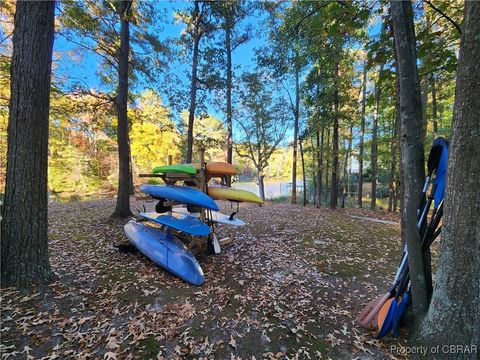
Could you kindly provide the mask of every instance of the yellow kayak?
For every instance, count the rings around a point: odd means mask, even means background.
[[[227,187],[213,186],[208,186],[208,195],[215,200],[226,200],[242,202],[249,202],[254,203],[263,204],[263,200],[255,194],[251,192],[244,190],[240,190]]]

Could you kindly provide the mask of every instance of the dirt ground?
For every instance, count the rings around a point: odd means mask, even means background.
[[[354,321],[363,304],[386,290],[400,258],[400,245],[398,216],[358,209],[332,210],[307,206],[268,203],[264,206],[242,205],[238,217],[248,222],[245,227],[217,226],[218,237],[231,236],[235,242],[222,248],[222,254],[198,257],[206,277],[204,286],[197,287],[189,285],[158,267],[140,254],[121,254],[112,246],[112,242],[126,242],[122,222],[110,218],[115,200],[102,201],[52,204],[50,208],[50,249],[52,266],[59,280],[48,286],[20,292],[13,289],[2,289],[1,346],[2,358],[86,359],[91,358],[116,359],[140,358],[147,359],[199,358],[234,359],[381,359],[395,357],[389,351],[391,346],[405,346],[405,333],[398,339],[389,337],[381,341],[375,340],[375,334],[358,326]],[[131,209],[140,209],[142,203],[134,202]],[[222,205],[224,212],[230,211],[230,205],[226,203]]]

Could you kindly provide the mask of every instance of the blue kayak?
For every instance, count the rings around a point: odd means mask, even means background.
[[[148,223],[139,223],[132,220],[124,226],[125,233],[134,246],[144,255],[161,267],[189,283],[195,285],[202,285],[204,282],[204,276],[203,271],[196,259],[181,241],[172,235],[168,235],[160,229],[149,226]]]
[[[189,234],[195,236],[207,236],[211,231],[210,227],[201,221],[191,216],[183,214],[173,213],[171,215],[163,214],[159,214],[155,212],[140,212],[139,215],[144,218],[175,229]]]
[[[218,206],[213,199],[201,191],[190,187],[171,185],[149,185],[145,184],[140,186],[141,191],[156,198],[162,198],[184,204],[201,207],[212,210],[217,211],[219,210]]]

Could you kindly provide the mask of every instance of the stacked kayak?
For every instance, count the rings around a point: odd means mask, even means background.
[[[203,271],[196,259],[181,241],[167,232],[162,231],[161,229],[149,226],[147,223],[138,223],[134,221],[129,221],[124,228],[125,232],[130,241],[136,246],[138,250],[155,263],[182,279],[194,285],[202,285],[204,282],[204,276]]]
[[[263,204],[263,200],[255,194],[245,190],[234,189],[229,187],[213,186],[208,186],[208,192],[209,196],[216,200],[226,200],[240,202],[249,202],[254,203]]]
[[[194,255],[193,247],[199,245],[206,249],[211,242],[216,253],[220,252],[220,246],[213,231],[214,224],[221,224],[233,226],[242,226],[246,223],[234,217],[235,212],[230,215],[221,213],[215,200],[225,200],[239,202],[264,203],[259,197],[252,193],[223,186],[209,186],[208,182],[213,178],[223,178],[237,174],[235,167],[229,163],[219,162],[210,162],[203,165],[199,164],[180,164],[156,166],[152,170],[152,174],[141,175],[145,177],[161,177],[166,185],[158,185],[146,184],[140,186],[140,191],[146,194],[157,201],[155,211],[147,211],[139,212],[140,220],[132,220],[123,227],[127,237],[140,252],[156,264],[187,282],[196,285],[204,284],[204,275],[201,267]]]

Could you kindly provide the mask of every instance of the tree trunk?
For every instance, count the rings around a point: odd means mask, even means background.
[[[478,257],[480,246],[480,192],[480,132],[478,115],[480,111],[480,68],[479,64],[480,54],[480,43],[478,37],[480,33],[480,2],[469,1],[465,3],[465,14],[458,65],[456,91],[447,178],[441,249],[436,283],[429,311],[422,327],[422,332],[428,345],[432,346],[450,344],[469,346],[477,345],[475,354],[455,353],[455,359],[471,359],[478,358],[478,347],[480,343],[480,264]],[[452,354],[439,352],[437,358],[451,358]]]
[[[334,210],[337,206],[338,196],[338,173],[339,151],[339,136],[338,132],[339,128],[339,104],[338,87],[339,65],[338,60],[335,65],[334,91],[333,96],[333,108],[334,112],[333,117],[333,132],[332,147],[333,153],[332,172],[331,195],[330,207]]]
[[[327,203],[328,199],[329,179],[329,174],[330,164],[329,160],[330,158],[328,155],[326,161],[325,181],[325,189],[324,202]],[[326,146],[328,150],[330,147],[330,129],[327,129],[327,142]]]
[[[424,176],[424,161],[422,127],[422,116],[420,84],[417,69],[416,41],[414,28],[412,3],[408,1],[392,1],[391,5],[396,49],[400,79],[401,143],[401,165],[403,169],[403,179],[404,189],[401,216],[402,237],[406,242],[409,252],[408,260],[411,277],[411,283],[413,303],[413,313],[417,321],[427,312],[428,300],[419,232],[417,228],[417,208],[421,201],[422,187]]]
[[[379,71],[378,78],[375,84],[375,109],[373,117],[371,152],[371,209],[374,210],[376,209],[376,198],[378,170],[378,125],[380,109],[381,93],[381,84],[383,80],[384,66],[384,60],[382,60]],[[386,29],[386,23],[385,18],[382,17],[382,23],[380,35],[381,37],[385,35]],[[379,54],[385,54],[385,42],[380,38],[380,47],[378,51]]]
[[[361,104],[361,124],[359,146],[359,167],[358,190],[358,205],[361,209],[363,204],[362,198],[363,196],[363,171],[364,149],[364,141],[365,127],[366,105],[366,93],[367,71],[367,67],[366,60],[364,60],[363,67],[362,97]]]
[[[119,180],[116,207],[113,216],[123,218],[131,215],[130,204],[130,194],[132,179],[130,161],[129,126],[127,113],[128,93],[128,77],[129,55],[129,23],[128,16],[130,11],[131,1],[126,1],[121,3],[120,15],[121,19],[120,40],[120,47],[118,55],[118,87],[117,96],[115,101],[118,121],[117,137],[119,160]]]
[[[54,2],[28,2],[18,1],[16,5],[16,11],[14,19],[13,50],[11,68],[11,94],[9,106],[7,163],[3,218],[1,222],[1,287],[50,283],[55,277],[50,267],[48,251],[48,195],[47,182],[48,152],[49,106],[52,54],[54,35]]]
[[[394,123],[392,133],[392,137],[390,149],[391,149],[391,162],[390,171],[389,200],[388,211],[390,212],[394,211],[394,200],[396,196],[396,178],[397,148],[397,123],[398,119],[396,116]]]
[[[380,90],[378,86],[378,81],[375,87],[375,100],[376,104],[373,119],[372,133],[371,150],[371,202],[370,206],[371,210],[376,210],[376,202],[377,180],[377,174],[378,142],[378,118],[380,95]]]
[[[312,152],[311,161],[312,172],[311,177],[312,175],[313,191],[313,203],[316,204],[317,185],[316,172],[317,174],[316,167],[316,160],[314,154],[313,156],[313,152],[315,148],[313,136],[311,134],[310,139]]]
[[[231,37],[231,27],[227,26],[225,31],[226,39],[226,56],[227,60],[226,77],[226,104],[227,126],[227,162],[232,164],[233,158],[233,136],[232,113],[232,60]],[[231,176],[227,176],[227,186],[231,186]]]
[[[265,195],[264,178],[263,171],[260,167],[258,170],[258,177],[259,191],[259,195],[262,200],[265,200]]]
[[[395,35],[393,37],[393,48],[395,75],[396,75],[395,84],[395,113],[396,121],[395,119],[396,133],[396,146],[398,153],[399,163],[401,164],[402,160],[401,151],[399,151],[400,147],[400,138],[399,134],[401,134],[401,118],[400,95],[400,78],[398,61],[397,54],[395,50],[396,46]],[[396,180],[396,191],[393,208],[396,212],[398,199],[403,199],[403,181],[400,179],[403,179],[403,173],[402,166],[398,166],[398,176]],[[403,238],[402,243],[401,249],[405,248],[404,247]],[[390,27],[393,28],[393,22]]]
[[[303,190],[303,206],[305,206],[307,202],[306,183],[305,165],[303,148],[302,144],[302,140],[300,137],[299,141],[300,153],[302,170]]]
[[[299,111],[300,97],[299,90],[300,92],[299,80],[299,76],[300,76],[299,72],[298,59],[296,59],[295,70],[295,97],[294,120],[294,129],[293,150],[292,173],[292,182],[291,203],[294,204],[296,203],[296,192],[297,160],[297,149],[299,126]]]
[[[323,161],[323,156],[324,134],[324,129],[322,126],[321,137],[321,141],[320,139],[320,135],[318,129],[317,132],[317,198],[316,196],[317,201],[316,204],[318,209],[321,205],[322,185],[322,180],[323,173],[322,175]]]
[[[198,61],[199,49],[200,35],[201,37],[199,26],[200,19],[199,0],[195,0],[194,5],[194,10],[192,16],[194,20],[193,39],[194,43],[193,50],[192,69],[191,78],[190,99],[187,136],[187,147],[186,162],[191,164],[193,156],[193,133],[196,103],[197,81]]]
[[[353,128],[353,124],[351,124],[349,128],[349,135],[347,151],[345,155],[344,167],[343,172],[343,177],[342,196],[342,200],[341,207],[344,208],[345,206],[345,198],[347,195],[348,181],[349,183],[348,174],[348,163],[350,155],[352,148]]]
[[[434,136],[438,136],[438,127],[437,106],[437,102],[436,87],[436,83],[434,74],[432,74],[431,84],[432,88],[432,110],[433,126]]]
[[[134,179],[133,160],[132,161],[131,151],[129,151],[130,155],[129,160],[129,194],[133,196],[134,195],[135,195],[134,183],[133,179]],[[130,145],[130,140],[129,142],[129,147]],[[127,113],[128,115],[128,112]],[[129,125],[130,127],[130,124]]]

